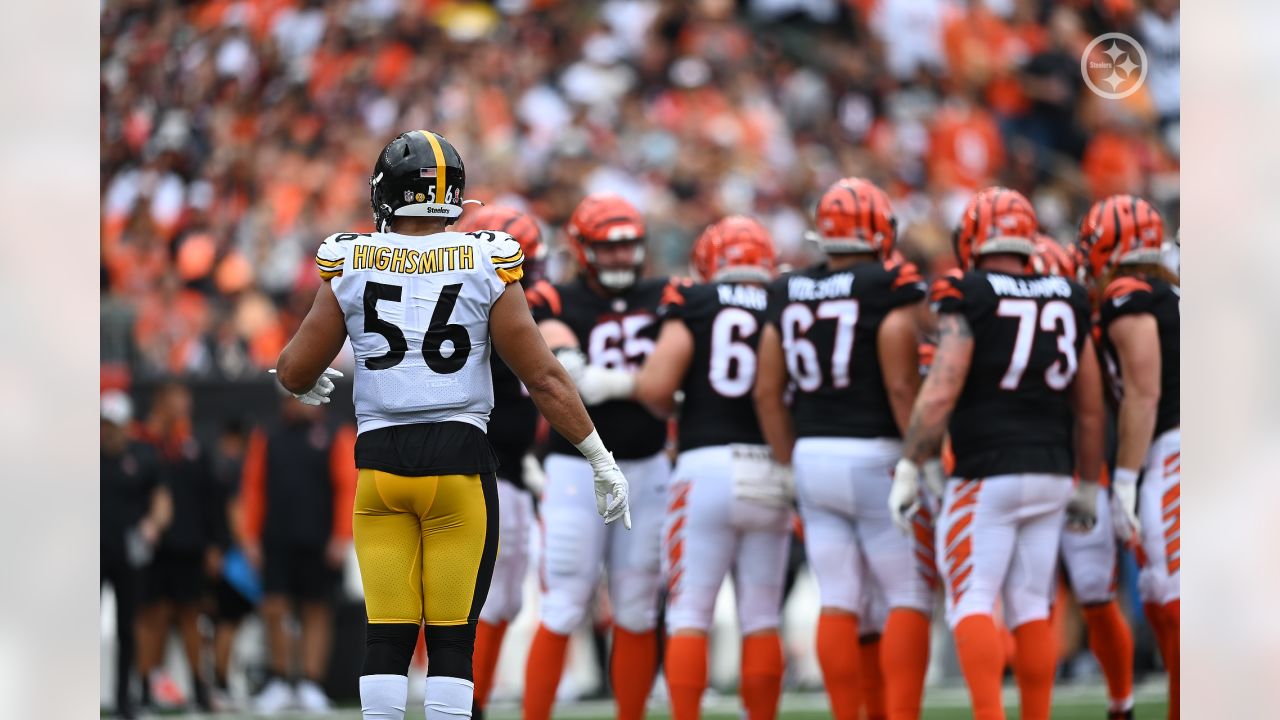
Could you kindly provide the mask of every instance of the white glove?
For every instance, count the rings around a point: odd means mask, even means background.
[[[611,454],[605,448],[597,431],[593,429],[592,433],[575,446],[590,463],[593,469],[595,494],[598,513],[604,518],[606,526],[621,517],[626,528],[631,530],[631,520],[629,510],[629,484]],[[612,502],[606,499],[612,494]]]
[[[1066,508],[1066,524],[1068,530],[1080,533],[1087,533],[1093,529],[1097,521],[1097,504],[1098,484],[1094,482],[1079,481],[1076,485]]]
[[[554,354],[576,386],[580,381],[587,366],[587,359],[585,355],[578,347],[563,347],[555,350]]]
[[[545,487],[546,483],[546,477],[540,462],[536,456],[532,453],[526,453],[522,459],[523,476],[526,486],[536,495],[540,495]]]
[[[1130,469],[1116,468],[1112,479],[1110,505],[1114,529],[1119,540],[1126,544],[1140,535],[1140,524],[1136,512],[1138,471]]]
[[[791,466],[778,463],[771,460],[766,473],[758,476],[752,475],[745,475],[735,478],[734,491],[738,498],[777,508],[790,508],[794,495],[794,472]]]
[[[575,379],[575,384],[585,405],[592,406],[611,400],[631,398],[635,388],[635,374],[629,371],[612,369],[588,364],[583,370],[579,378]]]
[[[919,479],[920,469],[915,463],[905,458],[901,458],[895,467],[892,486],[889,493],[888,506],[894,523],[905,533],[909,535],[912,531],[912,519],[920,507]]]
[[[343,377],[343,373],[333,368],[327,368],[310,389],[300,394],[291,392],[298,400],[304,404],[316,406],[330,403],[330,395],[334,388],[333,378]],[[276,374],[276,369],[270,369],[269,373]]]
[[[935,498],[940,499],[944,496],[946,479],[946,475],[940,458],[935,458],[926,461],[921,467],[921,471],[924,477],[925,485]]]

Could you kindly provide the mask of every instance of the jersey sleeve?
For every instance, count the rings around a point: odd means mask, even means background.
[[[1100,312],[1102,324],[1106,325],[1117,318],[1127,315],[1150,313],[1155,302],[1155,293],[1151,284],[1142,278],[1127,276],[1114,279],[1104,291]]]
[[[936,314],[957,313],[965,314],[966,308],[966,286],[964,275],[959,271],[953,270],[936,279],[931,287],[929,295],[931,305]]]
[[[764,324],[770,324],[777,328],[781,327],[780,317],[787,301],[787,276],[781,276],[767,287],[768,297],[763,320]]]
[[[661,321],[672,319],[684,319],[689,303],[689,290],[693,284],[691,280],[683,278],[672,278],[670,282],[665,286],[658,306],[657,315]]]
[[[522,279],[523,271],[524,253],[518,242],[507,233],[492,231],[482,231],[468,234],[478,238],[482,256],[488,259],[486,274],[492,281],[493,299],[496,300],[507,286]]]
[[[357,235],[349,233],[338,233],[330,236],[324,240],[317,251],[315,260],[318,271],[322,280],[328,281],[342,276],[346,258],[349,254],[354,239]]]
[[[888,298],[888,307],[892,309],[917,302],[928,296],[928,287],[922,276],[914,264],[907,262],[902,262],[889,268],[890,273],[889,277],[890,287]]]

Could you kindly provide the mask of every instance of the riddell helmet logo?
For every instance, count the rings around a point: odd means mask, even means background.
[[[1099,36],[1092,40],[1082,54],[1080,62],[1081,74],[1087,86],[1097,95],[1106,99],[1117,100],[1128,97],[1138,91],[1144,83],[1148,72],[1148,58],[1143,47],[1135,38],[1123,33],[1111,32]]]

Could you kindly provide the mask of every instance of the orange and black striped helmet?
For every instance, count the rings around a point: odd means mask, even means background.
[[[544,257],[545,251],[538,222],[529,214],[512,207],[497,205],[469,207],[452,229],[461,232],[470,232],[488,230],[504,232],[510,235],[519,243],[526,258],[538,261]]]
[[[972,270],[978,257],[989,254],[1004,253],[1032,256],[1035,251],[1034,237],[1038,230],[1038,221],[1033,207],[1028,199],[1018,191],[1002,187],[988,187],[975,194],[964,210],[953,235],[954,249],[961,268]]]
[[[644,260],[646,229],[644,219],[636,208],[619,194],[602,192],[589,194],[580,202],[569,219],[566,229],[569,240],[581,268],[605,287],[614,290],[626,289],[638,279]],[[637,244],[633,267],[629,270],[603,270],[597,265],[594,246],[616,242],[633,242]]]
[[[1065,247],[1047,234],[1037,233],[1034,239],[1035,251],[1029,259],[1028,266],[1028,271],[1036,274],[1060,276],[1073,280],[1079,281],[1080,266],[1075,246]]]
[[[886,259],[895,247],[897,222],[889,197],[883,190],[867,179],[848,176],[836,182],[821,196],[815,214],[815,221],[818,231],[815,238],[827,254],[874,253],[879,259]]]
[[[1093,204],[1081,223],[1078,238],[1081,252],[1087,261],[1089,271],[1095,278],[1123,264],[1159,263],[1162,258],[1162,248],[1164,240],[1164,227],[1162,217],[1149,202],[1136,196],[1124,194],[1110,196]]]
[[[700,280],[707,282],[719,281],[734,282],[769,282],[776,274],[776,250],[771,236],[765,227],[755,219],[742,215],[733,215],[725,218],[707,227],[694,244],[691,258],[694,269]]]

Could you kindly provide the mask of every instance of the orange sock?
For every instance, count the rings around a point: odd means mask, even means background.
[[[887,716],[885,689],[885,682],[881,659],[882,647],[881,634],[860,638],[860,661],[859,670],[861,679],[864,714],[867,720],[886,720]]]
[[[776,630],[751,635],[743,639],[741,666],[741,682],[740,693],[745,710],[747,720],[772,720],[776,718],[782,688],[783,670],[783,655],[780,637]]]
[[[1161,607],[1162,618],[1165,626],[1166,646],[1165,662],[1169,678],[1169,720],[1178,720],[1180,716],[1180,600],[1175,600]]]
[[[523,720],[549,720],[564,666],[569,636],[552,632],[544,626],[540,625],[531,644],[526,667],[524,696],[523,701]]]
[[[1131,631],[1121,612],[1117,602],[1113,600],[1106,603],[1087,606],[1082,608],[1088,631],[1089,644],[1102,669],[1107,685],[1111,709],[1116,710],[1128,709],[1132,705],[1134,648]]]
[[[1045,619],[1024,623],[1014,630],[1016,649],[1014,669],[1020,693],[1021,720],[1049,720],[1053,685],[1056,668],[1057,646],[1049,620]]]
[[[708,641],[706,635],[674,635],[667,638],[664,666],[664,672],[671,699],[673,720],[697,720],[700,716],[701,699],[707,685]]]
[[[817,654],[833,715],[836,720],[858,720],[861,703],[858,638],[858,621],[857,616],[843,613],[823,612],[819,618],[817,629]]]
[[[479,621],[477,625],[473,657],[473,672],[475,705],[482,709],[486,706],[492,687],[492,682],[498,660],[504,634],[508,623],[504,621],[495,624]]]
[[[888,716],[893,720],[915,720],[921,716],[924,684],[929,659],[930,617],[920,611],[902,608],[890,610],[881,646],[881,663],[884,671]]]
[[[646,701],[652,687],[657,668],[657,642],[656,631],[650,630],[634,634],[616,625],[613,629],[613,641],[610,665],[610,677],[617,705],[617,719],[622,720],[639,720],[644,718]]]
[[[1002,638],[991,615],[969,615],[960,620],[954,629],[954,635],[958,660],[970,694],[974,720],[1005,720],[1001,695],[1001,683],[1006,657]]]

